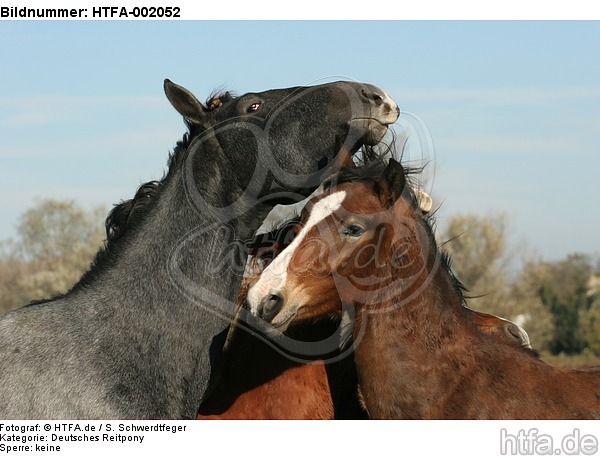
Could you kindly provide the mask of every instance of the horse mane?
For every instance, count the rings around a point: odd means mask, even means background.
[[[464,306],[466,306],[467,300],[470,297],[466,295],[469,291],[465,285],[458,279],[455,273],[452,268],[452,258],[449,252],[441,250],[434,238],[434,242],[436,242],[436,249],[441,252],[440,258],[442,267],[447,273],[450,279],[452,285],[455,291],[460,298]],[[428,223],[429,230],[431,230],[431,223]],[[432,231],[430,234],[433,237]]]
[[[109,213],[105,222],[107,241],[113,242],[122,237],[130,225],[137,224],[146,212],[146,208],[150,202],[154,199],[159,191],[160,181],[149,181],[138,188],[134,198],[124,201],[116,205]]]

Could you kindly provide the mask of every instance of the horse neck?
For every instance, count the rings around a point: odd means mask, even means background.
[[[143,302],[147,305],[168,299],[170,309],[175,305],[172,272],[169,268],[175,264],[200,293],[196,298],[211,295],[202,291],[207,290],[233,303],[241,281],[243,267],[246,256],[243,242],[251,237],[271,208],[266,205],[246,203],[228,207],[234,198],[244,193],[229,166],[224,167],[225,171],[220,173],[217,153],[213,160],[207,161],[206,166],[194,166],[193,174],[188,174],[185,166],[174,172],[163,181],[160,193],[156,196],[157,200],[142,223],[118,241],[121,245],[111,267],[102,274],[99,282],[106,284],[113,297],[121,291],[126,293],[128,302]],[[214,266],[218,267],[207,274],[207,268]],[[131,295],[138,293],[142,299],[136,299]],[[190,189],[191,178],[196,188]],[[212,256],[214,261],[209,265]]]
[[[459,377],[448,374],[448,362],[463,357],[467,347],[474,343],[472,339],[480,337],[475,328],[465,317],[461,294],[453,283],[453,279],[446,267],[442,265],[443,259],[436,249],[435,259],[430,266],[422,287],[409,296],[398,294],[384,299],[370,313],[368,307],[358,307],[354,328],[354,336],[356,341],[356,365],[363,398],[371,418],[431,418],[431,408]]]

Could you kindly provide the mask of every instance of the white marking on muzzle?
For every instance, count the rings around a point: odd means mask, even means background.
[[[338,191],[319,200],[313,207],[306,225],[302,227],[300,231],[289,246],[272,261],[262,273],[260,278],[250,289],[247,296],[247,300],[252,314],[258,315],[259,307],[262,300],[270,294],[281,292],[287,280],[287,271],[292,257],[296,249],[311,228],[330,215],[340,207],[346,195],[346,191]]]
[[[390,107],[391,113],[390,113],[393,118],[393,120],[389,123],[393,123],[397,120],[399,108],[396,102],[385,92],[383,92],[384,96],[383,99],[383,103],[388,105]]]

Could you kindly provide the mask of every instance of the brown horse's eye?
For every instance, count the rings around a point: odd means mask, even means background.
[[[355,224],[351,224],[351,225],[346,226],[343,231],[343,234],[347,236],[355,237],[359,237],[366,232],[365,231],[361,226]]]
[[[260,102],[257,102],[253,103],[248,107],[247,112],[256,112],[260,107],[262,103]]]

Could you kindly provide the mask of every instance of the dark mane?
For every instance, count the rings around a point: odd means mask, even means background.
[[[177,142],[173,152],[169,153],[167,161],[167,171],[158,183],[164,183],[168,180],[175,170],[180,168],[187,154],[186,153],[189,146],[194,139],[202,134],[205,130],[205,128],[184,118],[184,122],[188,131],[183,135],[182,139]]]
[[[469,291],[456,275],[452,267],[452,258],[449,252],[442,249],[444,242],[440,245],[437,241],[434,234],[436,230],[436,226],[435,211],[430,213],[422,215],[427,234],[431,243],[439,253],[439,259],[441,268],[445,271],[456,294],[465,306],[467,305],[467,300],[477,297],[469,295]],[[382,174],[387,164],[383,156],[371,154],[365,165],[355,168],[353,167],[343,168],[338,175],[324,184],[325,188],[349,182],[362,181],[378,180]],[[403,167],[407,181],[412,188],[418,188],[419,184],[418,177],[422,172],[422,168],[408,167]],[[539,358],[539,353],[534,349],[523,347],[523,350]],[[413,200],[413,205],[417,203]]]
[[[452,284],[455,291],[462,301],[464,306],[466,306],[466,301],[469,297],[464,295],[469,291],[466,287],[456,276],[451,266],[452,264],[452,259],[450,254],[446,251],[441,251],[436,242],[436,247],[440,253],[440,257],[442,268],[447,272]],[[431,225],[429,222],[428,225],[431,231]]]
[[[342,167],[338,173],[323,183],[324,191],[335,185],[340,185],[346,183],[366,181],[374,180],[377,181],[381,176],[387,164],[383,158],[378,157],[374,157],[365,164],[361,166],[355,167],[351,166],[347,167]]]
[[[387,161],[384,155],[370,155],[365,164],[357,167],[350,166],[341,168],[337,174],[323,183],[323,187],[325,190],[334,185],[339,185],[344,183],[360,181],[379,181],[382,175],[383,171],[387,165]],[[411,188],[418,188],[420,185],[418,177],[423,171],[423,167],[413,167],[403,166],[405,177]],[[373,152],[365,152],[369,154],[373,154]]]
[[[462,302],[464,307],[468,298],[465,294],[469,291],[467,288],[457,277],[452,268],[452,258],[449,252],[442,249],[438,243],[435,236],[436,219],[435,218],[435,211],[423,215],[424,224],[430,241],[435,248],[439,255],[441,266],[448,276],[455,292]]]
[[[126,200],[114,205],[113,209],[109,212],[105,221],[106,240],[95,256],[89,268],[75,285],[66,293],[60,293],[51,297],[33,301],[26,306],[43,304],[59,298],[69,293],[87,287],[101,270],[110,268],[114,262],[117,253],[124,243],[123,239],[125,235],[144,223],[145,218],[152,210],[162,190],[166,183],[182,165],[187,155],[187,149],[193,140],[204,132],[205,128],[184,118],[187,131],[177,143],[167,159],[167,169],[160,180],[149,181],[141,185],[137,190],[133,198]],[[207,105],[217,100],[223,103],[233,98],[230,92],[212,92],[207,101]],[[212,108],[217,109],[220,105]]]
[[[133,199],[122,202],[116,205],[108,214],[105,224],[107,240],[110,244],[123,236],[129,225],[137,223],[144,216],[146,207],[158,193],[161,182],[157,181],[150,181],[139,187]]]

